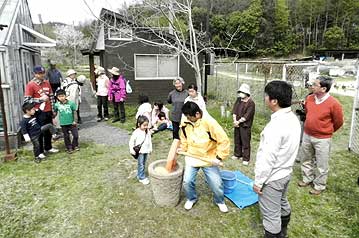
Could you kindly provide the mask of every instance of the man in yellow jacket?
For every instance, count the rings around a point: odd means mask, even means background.
[[[189,211],[197,201],[197,196],[195,188],[196,178],[198,171],[202,168],[209,186],[214,194],[214,201],[222,212],[228,212],[228,209],[224,202],[224,196],[223,183],[220,174],[219,165],[222,165],[222,161],[228,157],[230,145],[228,137],[218,122],[211,117],[203,117],[202,112],[198,105],[193,102],[186,102],[182,108],[182,112],[187,119],[181,123],[180,139],[181,141],[181,149],[179,149],[179,153],[185,154],[185,169],[183,185],[187,199],[184,208]]]

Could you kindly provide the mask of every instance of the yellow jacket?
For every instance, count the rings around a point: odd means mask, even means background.
[[[228,136],[218,122],[211,117],[205,117],[198,120],[194,123],[187,120],[182,121],[180,128],[180,138],[182,151],[186,152],[186,163],[190,163],[194,167],[203,167],[212,166],[212,160],[216,158],[217,155],[223,160],[227,158],[229,154],[230,144]]]

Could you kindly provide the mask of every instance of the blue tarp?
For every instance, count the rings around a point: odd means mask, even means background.
[[[237,180],[243,181],[242,182],[242,183],[237,181],[237,183],[235,187],[231,193],[225,193],[224,195],[230,200],[238,207],[242,209],[258,202],[258,196],[253,190],[252,186],[248,185],[248,184],[253,184],[253,180],[249,178],[243,174],[239,171],[233,171],[236,175]],[[243,184],[245,183],[249,183],[247,184]]]

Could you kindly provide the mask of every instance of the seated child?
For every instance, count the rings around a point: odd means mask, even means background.
[[[167,129],[171,129],[172,128],[171,121],[167,119],[165,113],[163,112],[159,112],[158,117],[159,118],[155,121],[153,129],[152,128],[153,134],[154,134],[158,132],[163,131]]]

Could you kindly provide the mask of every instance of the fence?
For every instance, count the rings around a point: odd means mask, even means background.
[[[357,64],[357,75],[355,87],[355,91],[353,107],[352,118],[350,135],[349,144],[349,150],[353,151],[354,153],[359,154],[359,61]]]
[[[250,85],[251,89],[251,96],[256,104],[256,111],[263,114],[270,114],[264,103],[264,88],[267,82],[274,80],[285,80],[292,84],[294,89],[293,96],[293,100],[300,100],[304,98],[307,93],[305,85],[311,74],[318,74],[318,63],[298,63],[288,64],[284,62],[253,62],[225,63],[215,64],[214,75],[210,76],[208,82],[208,98],[215,98],[220,101],[225,105],[229,106],[235,102],[237,91],[241,83],[246,83]],[[299,105],[294,105],[294,110],[298,109]]]

